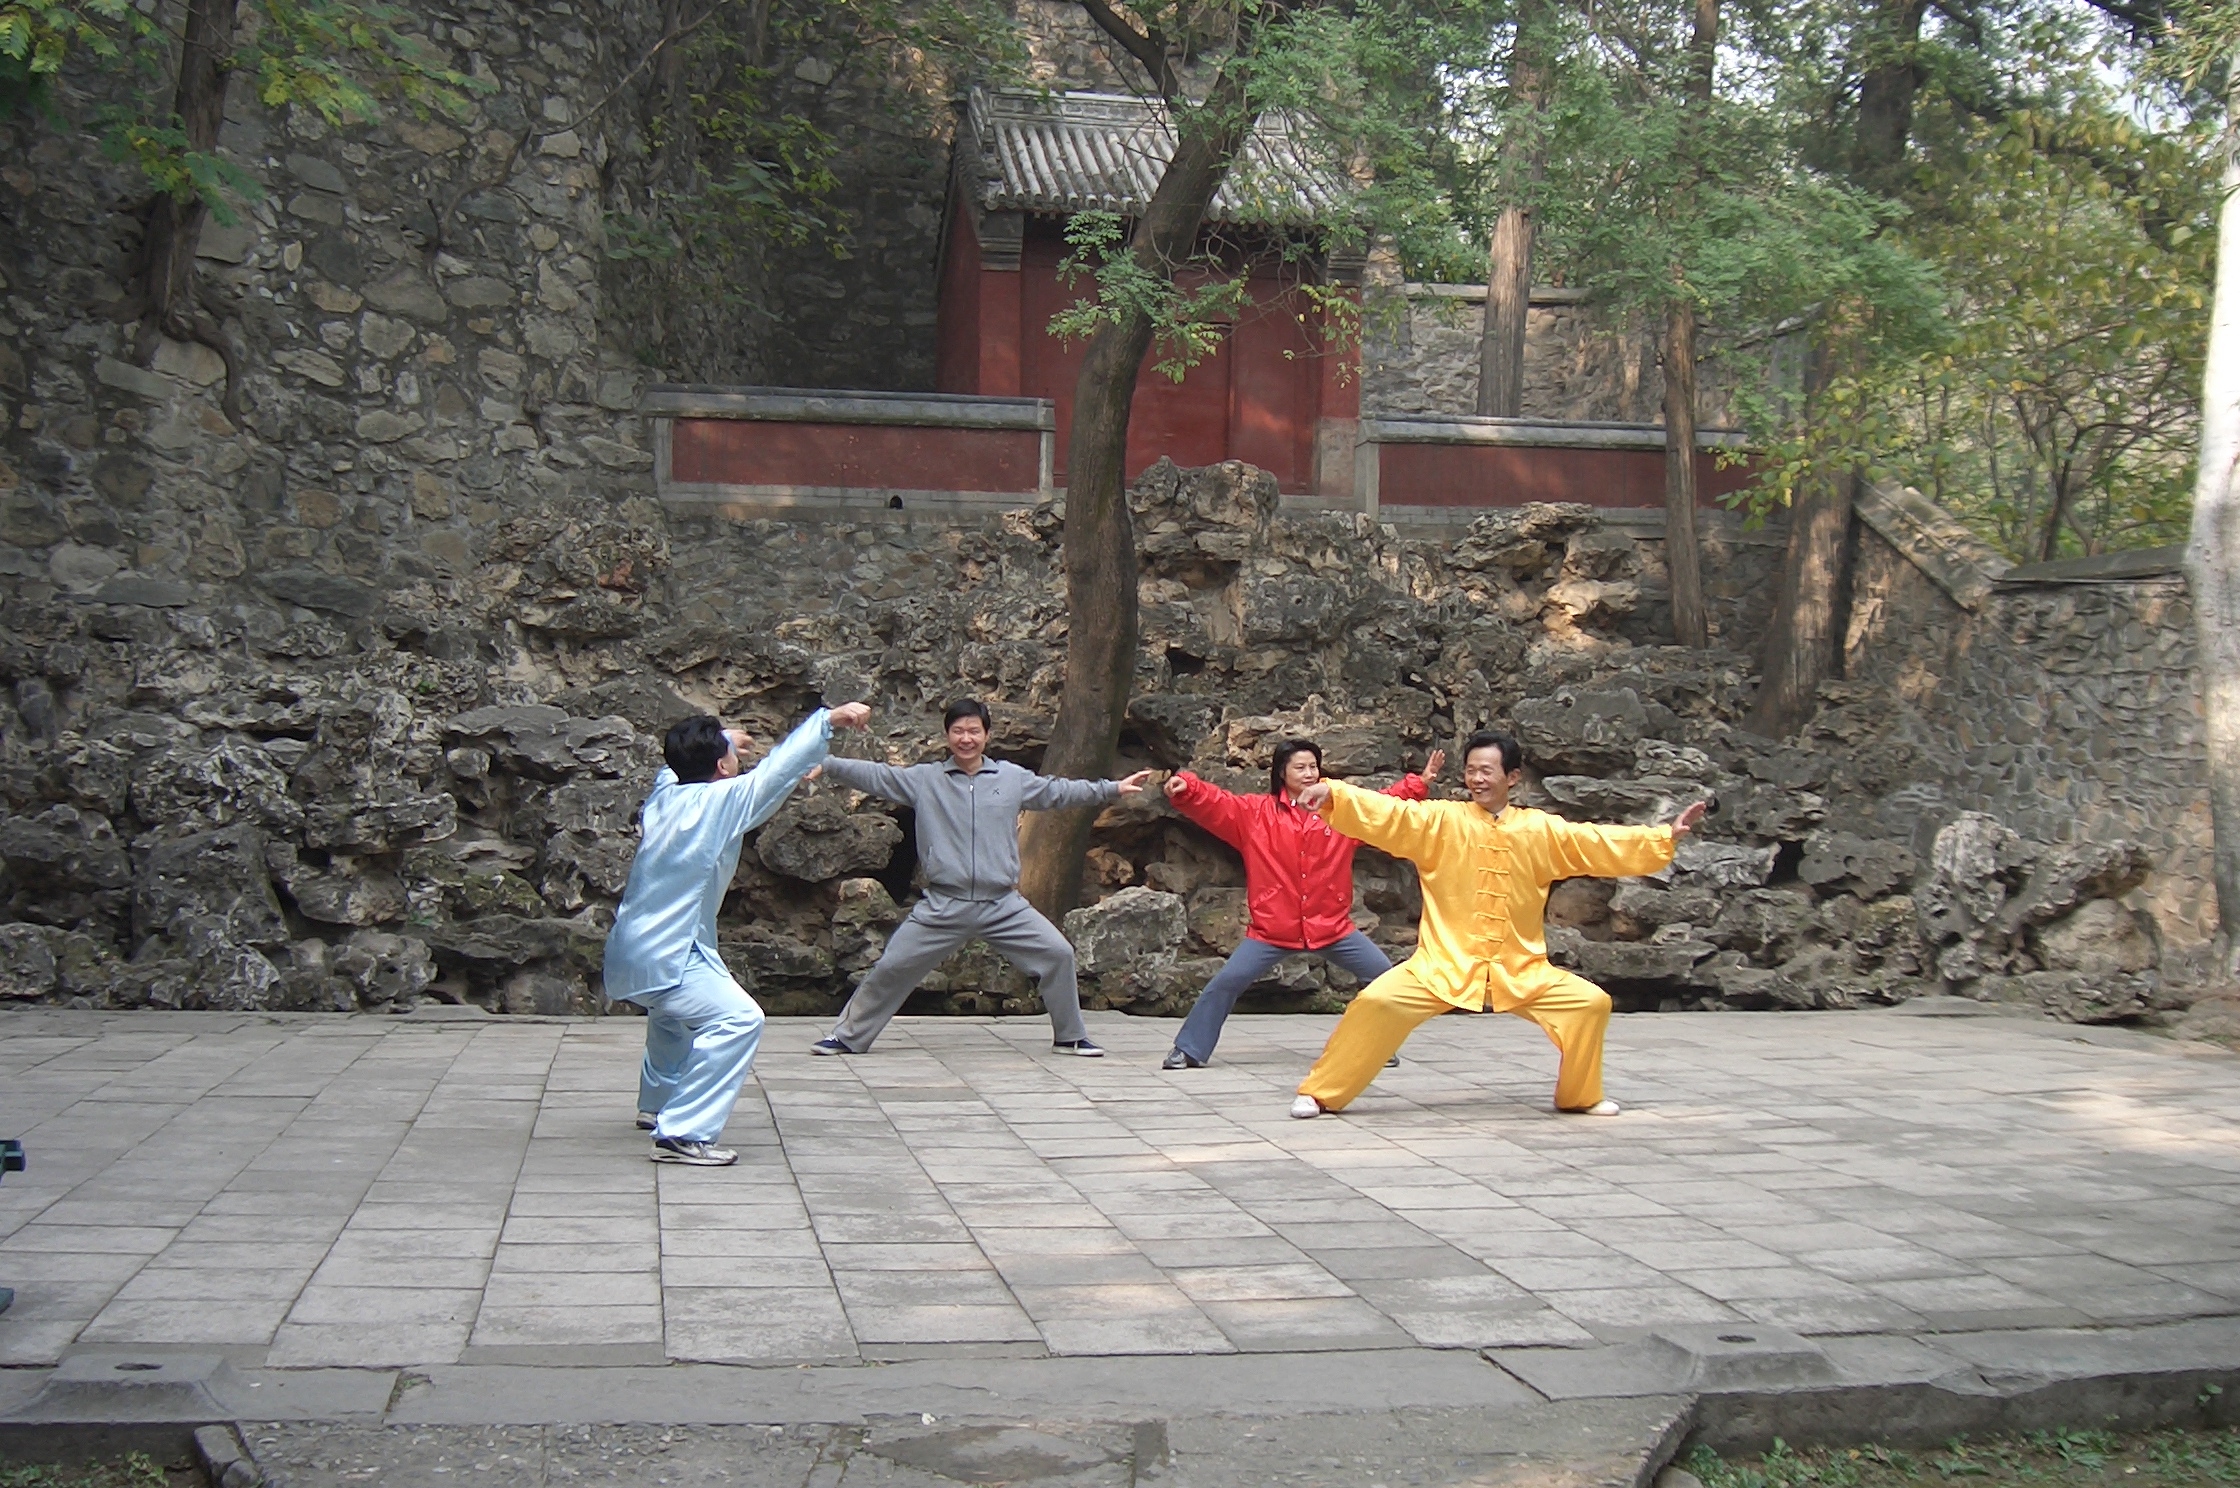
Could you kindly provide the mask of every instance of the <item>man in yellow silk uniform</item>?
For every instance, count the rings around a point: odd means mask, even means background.
[[[1508,735],[1480,731],[1464,744],[1464,783],[1471,801],[1407,801],[1327,781],[1301,791],[1296,802],[1323,815],[1332,829],[1417,865],[1423,904],[1417,952],[1363,989],[1349,1007],[1301,1086],[1291,1114],[1302,1119],[1343,1109],[1362,1092],[1419,1023],[1455,1008],[1513,1013],[1539,1024],[1561,1053],[1554,1106],[1561,1112],[1615,1116],[1620,1107],[1602,1095],[1602,1049],[1612,1001],[1601,988],[1547,960],[1543,918],[1550,884],[1570,877],[1644,875],[1663,869],[1707,809],[1692,803],[1670,824],[1644,827],[1580,824],[1508,802],[1522,778],[1523,748]]]

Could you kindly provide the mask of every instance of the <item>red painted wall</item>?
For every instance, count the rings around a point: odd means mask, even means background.
[[[1623,450],[1497,445],[1386,444],[1378,448],[1378,497],[1380,505],[1451,506],[1513,506],[1533,502],[1577,502],[1606,507],[1662,507],[1665,456],[1658,449]],[[1698,505],[1712,505],[1718,497],[1744,488],[1755,476],[1747,465],[1718,469],[1716,455],[1700,451],[1697,457]]]
[[[1352,351],[1332,352],[1322,343],[1319,322],[1277,266],[1251,276],[1252,306],[1240,314],[1230,336],[1177,383],[1156,370],[1157,347],[1137,379],[1125,469],[1131,479],[1163,455],[1189,467],[1234,458],[1268,469],[1288,493],[1308,490],[1314,477],[1315,426],[1320,418],[1355,418],[1359,399]],[[982,269],[971,207],[955,203],[941,279],[938,366],[941,391],[1048,398],[1056,404],[1056,482],[1063,487],[1074,392],[1085,342],[1066,344],[1046,331],[1053,316],[1091,291],[1086,283],[1065,284],[1057,271],[1068,250],[1056,220],[1029,219],[1019,271]]]
[[[938,392],[975,392],[979,369],[981,312],[979,250],[973,214],[961,200],[953,208],[938,287],[936,384]]]
[[[1031,499],[1039,486],[1040,434],[1035,431],[750,421],[741,419],[677,419],[671,430],[671,480],[682,483],[1022,493]]]

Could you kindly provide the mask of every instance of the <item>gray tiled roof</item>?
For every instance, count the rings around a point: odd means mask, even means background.
[[[1051,212],[1108,211],[1131,215],[1147,203],[1170,156],[1174,139],[1163,104],[1129,96],[1085,93],[1040,94],[973,90],[960,146],[962,168],[982,208]],[[1303,223],[1341,216],[1346,189],[1341,177],[1310,159],[1289,120],[1265,115],[1207,214],[1214,221]]]

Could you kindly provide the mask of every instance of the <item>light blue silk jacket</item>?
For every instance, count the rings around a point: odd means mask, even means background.
[[[806,774],[827,757],[831,733],[828,710],[818,709],[753,769],[727,780],[680,784],[672,770],[663,767],[641,809],[641,838],[604,952],[604,989],[609,999],[626,999],[680,985],[689,951],[697,944],[718,966],[717,916],[737,866],[744,835],[769,819]]]

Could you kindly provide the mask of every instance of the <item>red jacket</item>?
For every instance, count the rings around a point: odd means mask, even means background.
[[[1183,770],[1177,774],[1186,791],[1173,802],[1184,815],[1240,851],[1246,867],[1250,938],[1287,949],[1318,950],[1339,941],[1356,929],[1350,918],[1353,889],[1351,868],[1358,841],[1336,833],[1317,815],[1269,794],[1236,795]],[[1409,801],[1427,798],[1428,788],[1419,775],[1408,774],[1383,792]]]

